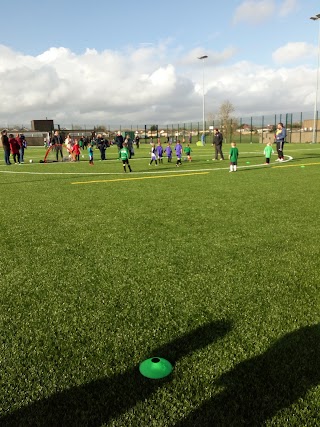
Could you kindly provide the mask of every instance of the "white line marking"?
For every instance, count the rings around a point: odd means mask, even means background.
[[[56,175],[61,176],[65,175],[72,176],[76,175],[76,176],[109,175],[124,175],[123,171],[119,172],[40,172],[24,171],[0,170],[0,173],[6,174],[39,175]],[[183,169],[183,165],[182,168],[178,169],[162,170],[160,168],[156,171],[147,170],[149,171],[132,172],[131,175],[146,174],[157,174],[178,173],[197,172],[212,172],[224,170],[229,170],[229,166],[225,167],[213,168],[191,169]],[[260,164],[252,164],[248,165],[238,166],[238,170],[241,169],[246,169],[255,168],[259,167],[266,166],[264,162]],[[287,157],[287,159],[280,163],[269,163],[273,165],[286,163],[294,159],[292,156],[285,155],[284,157]],[[224,160],[227,162],[229,160]]]

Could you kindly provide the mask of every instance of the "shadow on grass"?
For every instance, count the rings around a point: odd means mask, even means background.
[[[142,377],[137,366],[123,373],[107,378],[96,380],[78,387],[74,387],[20,409],[0,419],[0,426],[47,426],[99,426],[131,408],[138,402],[146,399],[158,388],[171,381],[172,375],[162,380],[152,380]],[[216,321],[207,324],[154,350],[148,357],[156,356],[163,357],[174,363],[188,354],[205,347],[224,337],[233,328],[229,321]]]
[[[184,420],[176,425],[180,427],[211,426],[263,426],[265,421],[271,418],[280,410],[289,407],[300,398],[303,398],[309,389],[320,384],[320,324],[302,328],[286,335],[278,341],[263,354],[239,364],[234,369],[223,375],[219,380],[219,384],[225,387],[224,391],[203,405]]]

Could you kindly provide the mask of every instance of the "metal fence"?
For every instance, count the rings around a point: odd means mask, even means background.
[[[65,132],[74,132],[80,134],[89,134],[92,132],[105,132],[111,137],[120,131],[122,133],[131,132],[139,135],[141,139],[149,140],[152,137],[179,138],[192,141],[199,140],[204,133],[206,138],[211,136],[214,128],[218,128],[222,130],[226,142],[233,140],[248,142],[263,142],[273,134],[276,128],[278,122],[282,122],[285,126],[287,130],[287,142],[317,142],[320,137],[320,120],[318,120],[318,111],[315,116],[313,112],[299,112],[297,113],[289,113],[257,116],[235,117],[226,120],[216,119],[205,121],[204,126],[202,121],[173,123],[129,124],[122,123],[116,124],[100,123],[93,125],[70,123],[55,123],[55,129],[59,129]],[[14,124],[10,125],[7,122],[6,127],[3,123],[0,127],[8,129],[13,132],[26,132],[31,129],[26,125],[19,125]]]

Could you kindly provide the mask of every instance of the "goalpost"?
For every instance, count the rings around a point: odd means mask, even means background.
[[[45,163],[49,163],[61,161],[68,161],[73,159],[73,153],[63,144],[54,144],[49,147],[46,151],[43,162]]]

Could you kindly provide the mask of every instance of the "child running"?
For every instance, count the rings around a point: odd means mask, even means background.
[[[274,150],[273,150],[271,142],[268,142],[264,150],[265,160],[265,164],[270,164],[270,160],[271,156],[274,152]]]
[[[190,145],[188,142],[187,144],[184,148],[183,150],[185,155],[186,155],[186,159],[184,160],[188,160],[190,163],[192,160],[191,154],[192,150],[190,147]]]
[[[123,142],[123,146],[119,151],[119,158],[121,158],[123,164],[124,172],[126,172],[126,165],[127,165],[130,172],[132,172],[131,165],[130,167],[129,160],[130,154],[128,149],[127,146],[128,145],[126,141]]]
[[[151,165],[155,160],[155,166],[159,165],[158,164],[156,156],[156,151],[155,144],[153,143],[151,143],[151,149],[150,153],[151,155],[151,159],[149,165]]]
[[[232,142],[229,154],[230,164],[230,170],[229,172],[237,171],[237,162],[239,154],[239,152],[235,142]]]

